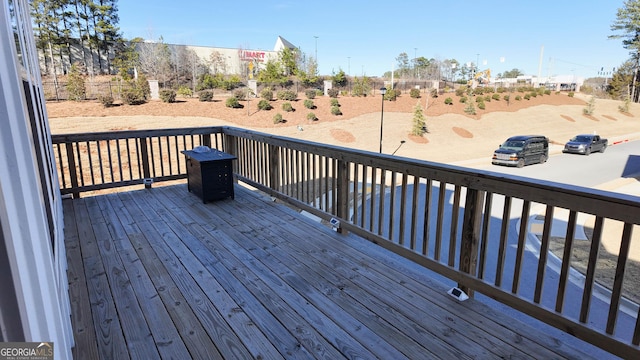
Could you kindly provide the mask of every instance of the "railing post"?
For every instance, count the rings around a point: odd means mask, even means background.
[[[147,137],[141,137],[139,139],[142,165],[143,169],[143,181],[147,189],[151,188],[151,182],[144,179],[151,179],[151,176],[149,163],[149,156],[147,144]]]
[[[336,214],[338,218],[343,219],[348,219],[349,211],[349,165],[346,161],[342,160],[337,160],[337,205]],[[338,232],[343,233],[344,231],[341,226],[337,228]]]
[[[66,142],[65,145],[69,170],[70,181],[73,190],[73,198],[80,198],[80,192],[77,190],[79,186],[76,169],[75,158],[73,148],[73,143]],[[64,172],[61,170],[62,176],[64,176]],[[62,166],[62,160],[61,163]]]
[[[278,147],[275,145],[268,145],[269,153],[269,185],[272,190],[279,191],[281,185],[279,181],[279,175],[278,177],[280,166],[280,160],[278,151]]]
[[[485,192],[474,189],[468,188],[466,194],[464,214],[462,230],[460,257],[460,271],[468,274],[475,275],[477,266],[478,248],[480,238],[482,219],[482,215]],[[459,288],[469,295],[469,297],[473,297],[473,290],[461,284],[457,284]]]
[[[223,151],[227,153],[235,156],[239,159],[237,148],[236,137],[232,135],[224,134],[223,137],[223,141],[222,148],[223,146]],[[238,165],[239,167],[238,161],[232,161],[232,166],[234,177],[234,182],[236,183],[238,182],[236,174],[238,173]],[[208,140],[210,141],[210,134]]]
[[[211,134],[203,134],[202,137],[202,145],[204,146],[211,147]]]

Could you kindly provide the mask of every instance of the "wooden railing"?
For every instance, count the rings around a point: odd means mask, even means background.
[[[237,128],[213,127],[203,128],[138,131],[52,136],[63,192],[78,196],[81,192],[154,181],[172,180],[187,177],[181,151],[205,144],[237,156],[233,171],[237,179],[328,221],[334,219],[336,230],[357,234],[442,275],[471,296],[478,292],[624,358],[637,358],[640,354],[640,325],[637,301],[626,290],[640,285],[639,278],[627,278],[630,268],[640,267],[637,261],[629,259],[632,232],[640,223],[640,198],[631,196],[416,160],[385,155],[274,136]],[[618,245],[614,279],[607,287],[596,282],[604,270],[598,264],[604,238],[610,245],[612,236]],[[591,219],[585,276],[572,269],[573,246],[583,241],[585,218]],[[541,236],[532,236],[530,230],[534,224],[542,228]],[[620,224],[620,235],[607,230],[614,224]],[[560,247],[559,257],[549,251],[552,244]],[[557,228],[562,228],[561,240],[557,238]]]

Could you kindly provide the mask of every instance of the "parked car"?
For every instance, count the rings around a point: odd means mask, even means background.
[[[526,165],[538,163],[544,163],[548,158],[549,141],[547,137],[540,135],[522,135],[508,138],[499,148],[494,151],[492,160],[492,164],[497,165],[505,165],[516,166],[520,168]]]
[[[599,135],[591,134],[581,134],[574,137],[568,142],[564,145],[563,153],[580,153],[578,154],[588,155],[593,152],[601,152],[603,153],[608,145],[608,140],[600,137]]]

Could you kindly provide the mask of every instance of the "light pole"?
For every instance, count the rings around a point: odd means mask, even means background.
[[[317,51],[317,42],[318,36],[314,36],[315,40],[315,53],[316,67],[318,62]]]
[[[414,78],[417,78],[416,63],[417,65],[417,47],[414,47],[414,57],[413,61],[414,71]]]
[[[381,155],[382,151],[383,133],[383,128],[384,108],[384,94],[385,96],[387,90],[385,86],[380,89],[380,92],[382,96],[381,116],[380,129],[380,141],[379,152]]]

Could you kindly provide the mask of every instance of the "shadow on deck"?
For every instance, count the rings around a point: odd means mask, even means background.
[[[345,358],[417,359],[422,358],[590,358],[586,354],[544,332],[517,321],[473,299],[461,303],[446,294],[447,287],[431,279],[428,271],[354,235],[341,235],[258,192],[236,185],[236,198],[204,204],[181,184],[64,201],[65,232],[68,261],[73,328],[76,344],[73,355],[78,359],[175,358],[179,359],[250,358],[274,359]]]

